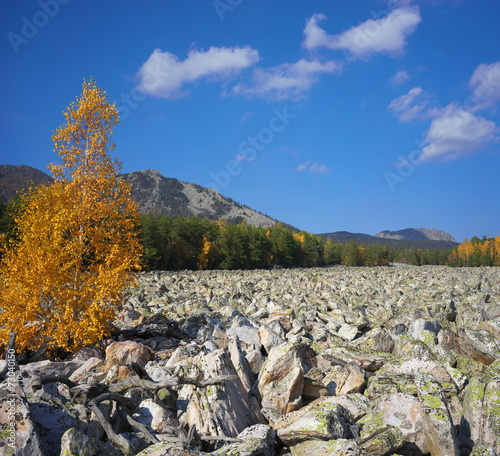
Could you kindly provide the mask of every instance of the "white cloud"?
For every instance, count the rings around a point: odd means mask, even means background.
[[[428,117],[429,113],[427,110],[432,100],[431,95],[423,91],[421,87],[416,87],[411,89],[408,93],[393,100],[388,107],[401,122],[407,122],[418,119]]]
[[[307,170],[311,162],[312,161],[308,160],[306,162],[298,166],[296,169],[297,172],[301,172]]]
[[[298,99],[304,96],[307,92],[317,80],[320,73],[327,73],[331,74],[340,72],[342,68],[340,64],[334,61],[321,62],[317,60],[312,60],[302,59],[292,64],[284,64],[269,68],[256,68],[253,73],[252,81],[249,85],[245,84],[240,84],[233,87],[233,94],[265,97],[275,99]]]
[[[345,50],[357,58],[365,58],[377,53],[388,54],[392,56],[401,54],[405,49],[407,37],[413,33],[421,20],[419,8],[415,6],[396,8],[386,16],[379,19],[370,19],[337,35],[328,35],[317,23],[327,18],[322,14],[315,14],[307,22],[304,31],[303,45],[307,50],[322,47],[333,50]]]
[[[440,114],[433,120],[429,129],[426,133],[424,142],[425,146],[419,159],[420,162],[437,160],[438,161],[448,161],[472,154],[480,150],[490,143],[498,141],[497,133],[498,129],[494,123],[474,114],[455,104],[450,104],[440,112]]]
[[[181,62],[177,56],[168,52],[163,52],[159,49],[155,49],[149,58],[140,68],[138,74],[138,89],[151,95],[169,99],[179,98],[185,96],[184,86],[188,83],[207,77],[224,78],[232,76],[259,61],[258,51],[248,47],[210,47],[208,51],[190,50],[186,59]]]
[[[311,160],[307,160],[306,162],[298,166],[295,171],[298,172],[309,171],[307,172],[318,174],[327,174],[331,171],[327,166],[323,164],[315,163],[311,164]]]
[[[470,87],[472,91],[472,110],[479,110],[494,107],[500,102],[500,61],[492,64],[482,64],[477,67],[470,80]]]
[[[398,72],[391,78],[390,82],[395,85],[399,85],[405,82],[410,80],[411,78],[407,71],[402,70]]]

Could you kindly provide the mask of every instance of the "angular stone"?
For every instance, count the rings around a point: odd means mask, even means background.
[[[459,452],[456,431],[450,413],[445,396],[438,382],[429,375],[417,375],[416,382],[419,397],[425,414],[423,421],[424,432],[427,434],[427,445],[432,456],[458,456]]]
[[[106,357],[103,369],[107,372],[113,365],[124,366],[129,366],[135,363],[142,367],[143,367],[150,361],[154,359],[154,352],[147,346],[131,340],[126,340],[128,341],[115,342],[108,346],[106,350]]]
[[[364,335],[352,342],[357,346],[362,349],[375,351],[376,352],[381,352],[392,353],[394,350],[395,344],[393,339],[390,335],[385,329],[379,328],[374,328]]]
[[[462,353],[484,364],[489,365],[499,358],[500,360],[500,341],[496,339],[489,331],[483,330],[478,331],[466,328],[463,328],[458,330],[459,338],[459,343]]]
[[[189,426],[196,426],[197,432],[202,435],[215,435],[235,437],[247,427],[264,422],[264,418],[260,414],[254,403],[254,398],[249,396],[240,379],[229,380],[222,383],[202,388],[188,386],[183,389],[184,400],[188,403],[185,414],[180,417],[181,424],[185,423]],[[205,380],[225,375],[236,375],[236,370],[227,352],[220,349],[209,353],[199,355],[192,361],[203,374]]]
[[[355,363],[351,363],[344,366],[333,366],[330,372],[325,377],[323,381],[332,395],[339,395],[363,392],[366,386],[366,380],[363,372]]]
[[[386,426],[374,435],[367,439],[363,439],[362,447],[367,450],[368,454],[371,456],[385,456],[389,454],[394,454],[394,452],[402,448],[405,442],[401,431],[399,428],[391,426]]]
[[[347,439],[354,438],[357,432],[352,415],[348,410],[338,404],[325,402],[326,403],[313,403],[296,412],[291,413],[275,423],[275,429],[277,429],[278,437],[286,446],[292,446],[304,441],[313,439],[320,440]]]
[[[294,456],[360,456],[370,456],[366,450],[358,445],[354,440],[337,439],[335,440],[326,441],[318,440],[311,440],[303,442],[291,448],[291,455]]]
[[[427,437],[424,431],[424,422],[425,414],[421,402],[413,396],[398,393],[388,397],[378,404],[378,409],[382,412],[382,416],[386,424],[399,428],[407,442],[415,444],[424,455],[429,452],[427,441]]]
[[[209,454],[220,456],[275,456],[274,445],[275,447],[276,432],[269,426],[262,424],[258,424],[245,429],[236,437],[243,441],[236,443],[227,445]]]
[[[435,339],[438,335],[441,329],[441,325],[436,320],[419,318],[411,322],[408,333],[414,338],[422,341],[427,344]]]
[[[0,426],[3,446],[0,450],[4,455],[13,454],[24,456],[44,456],[41,443],[36,428],[36,426],[31,416],[30,410],[23,391],[18,384],[15,382],[8,384],[7,388],[0,388]]]
[[[286,343],[272,348],[267,359],[262,368],[259,377],[258,388],[262,398],[262,407],[274,409],[285,414],[298,409],[302,406],[302,395],[304,380],[304,374],[302,352],[298,347],[290,343]]]
[[[187,445],[188,444],[167,442],[165,443],[160,443],[148,446],[147,448],[137,454],[136,456],[204,456],[207,454],[196,450]]]
[[[463,404],[464,417],[470,429],[471,438],[473,442],[483,442],[491,445],[495,451],[500,453],[500,377],[494,377],[491,381],[487,382],[479,377],[473,377],[465,389]]]
[[[116,449],[108,443],[102,442],[102,441],[88,436],[84,433],[74,428],[71,428],[62,435],[61,442],[61,449],[60,456],[98,456],[102,455],[111,456],[122,456],[122,452]]]
[[[345,324],[340,327],[340,328],[337,333],[337,335],[348,341],[352,341],[357,337],[358,333],[358,327],[353,325]]]
[[[498,456],[498,454],[489,444],[481,443],[482,442],[475,444],[470,455],[471,456]]]
[[[88,376],[99,369],[103,367],[103,359],[95,357],[91,357],[86,360],[80,367],[73,372],[69,378],[72,381],[77,383],[81,382]]]
[[[238,339],[231,339],[228,346],[229,351],[232,363],[235,368],[238,375],[244,387],[247,392],[251,389],[255,381],[254,375],[251,367],[241,348],[240,343]]]
[[[254,349],[260,350],[261,346],[261,342],[259,334],[259,326],[249,318],[241,316],[236,316],[233,320],[230,327],[225,331],[230,339],[238,338],[244,351]]]
[[[178,426],[178,423],[167,410],[154,402],[152,399],[146,399],[140,403],[133,416],[136,421],[146,426],[156,432],[161,433],[166,425],[173,426]]]
[[[268,354],[273,347],[277,346],[285,342],[285,334],[282,328],[279,328],[282,330],[277,332],[273,330],[270,326],[265,324],[261,324],[259,328],[259,334],[262,345]]]

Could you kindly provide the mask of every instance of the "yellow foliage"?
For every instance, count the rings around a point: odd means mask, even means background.
[[[139,268],[142,249],[138,236],[139,219],[137,206],[130,197],[130,186],[117,178],[119,163],[111,160],[107,152],[115,147],[110,141],[113,127],[118,121],[117,108],[108,102],[104,91],[92,81],[84,82],[82,96],[63,113],[67,122],[52,135],[56,151],[62,159],[62,164],[50,166],[55,178],[54,184],[34,188],[24,196],[24,209],[15,219],[20,238],[8,245],[0,266],[0,308],[4,311],[0,315],[0,338],[7,340],[10,329],[19,334],[16,341],[20,350],[45,348],[52,350],[58,347],[71,351],[104,338],[122,300],[125,288],[135,283],[134,269]]]
[[[198,259],[198,265],[199,269],[206,269],[208,265],[209,259],[209,255],[212,249],[213,243],[208,240],[204,235],[203,239],[203,243],[202,252],[199,256]]]
[[[301,243],[302,244],[304,244],[305,240],[305,234],[300,234],[294,233],[293,235],[294,239]]]

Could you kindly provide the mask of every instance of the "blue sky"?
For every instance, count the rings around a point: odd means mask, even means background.
[[[382,230],[418,227],[445,229],[460,241],[467,237],[500,235],[499,189],[500,19],[499,0],[152,0],[145,1],[49,0],[29,1],[3,0],[0,5],[1,104],[0,108],[0,163],[25,164],[44,170],[47,164],[58,159],[52,150],[51,134],[63,121],[62,112],[80,93],[83,79],[93,76],[120,109],[122,121],[115,129],[116,155],[123,161],[123,172],[155,168],[167,176],[215,188],[226,196],[314,234],[341,230],[374,234]]]

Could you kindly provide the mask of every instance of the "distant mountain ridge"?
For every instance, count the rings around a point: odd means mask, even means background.
[[[403,240],[429,240],[442,241],[457,242],[455,238],[450,234],[438,229],[414,228],[408,228],[403,230],[393,231],[385,230],[375,235],[376,237],[388,239]]]
[[[437,232],[444,233],[442,240],[426,238],[423,234],[418,237],[410,237],[404,238],[404,236],[392,237],[378,235],[374,236],[362,233],[353,233],[345,231],[340,231],[320,234],[323,238],[332,240],[339,243],[344,243],[354,242],[365,246],[377,244],[390,248],[401,249],[407,249],[414,248],[426,250],[429,249],[451,249],[458,244],[456,241],[446,240],[448,236],[452,239],[455,239],[450,235],[440,230],[435,230],[419,229],[431,232]],[[381,233],[391,233],[390,231],[384,232]]]
[[[6,203],[13,199],[18,191],[27,190],[30,184],[31,183],[36,186],[49,183],[53,180],[49,175],[42,171],[26,165],[0,165],[0,200]]]
[[[177,179],[164,177],[159,171],[149,169],[142,171],[136,171],[119,175],[123,179],[129,181],[132,185],[132,197],[138,204],[142,213],[152,212],[173,217],[183,216],[188,217],[193,216],[215,220],[221,219],[231,223],[238,223],[245,221],[250,225],[267,227],[276,225],[278,221],[222,195],[213,189],[209,189],[196,184],[181,181]],[[15,196],[17,191],[27,188],[30,182],[36,185],[52,182],[52,177],[42,171],[26,165],[0,165],[0,199],[7,203]]]

